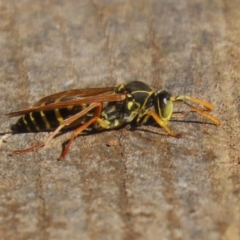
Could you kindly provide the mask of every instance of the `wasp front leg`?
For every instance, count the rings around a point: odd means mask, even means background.
[[[171,131],[164,121],[153,111],[152,110],[148,110],[140,116],[137,121],[137,124],[142,125],[148,121],[149,117],[152,117],[160,127],[162,127],[168,134],[169,135],[176,138],[180,138],[181,136],[181,134],[177,134]]]

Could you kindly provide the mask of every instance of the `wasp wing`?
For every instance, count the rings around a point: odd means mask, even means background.
[[[99,88],[79,89],[66,91],[58,93],[45,97],[41,99],[37,102],[32,107],[18,111],[6,114],[10,117],[14,117],[23,115],[28,113],[35,112],[59,109],[65,108],[71,106],[76,106],[82,104],[89,104],[95,102],[115,102],[122,101],[126,98],[124,94],[115,94],[115,86],[110,88]]]
[[[42,105],[47,105],[54,102],[60,101],[64,101],[82,98],[89,97],[93,96],[92,97],[100,95],[110,94],[114,94],[115,90],[115,87],[108,87],[104,88],[93,88],[81,89],[77,89],[69,90],[57,93],[47,96],[43,98],[38,101],[33,105],[34,107]]]

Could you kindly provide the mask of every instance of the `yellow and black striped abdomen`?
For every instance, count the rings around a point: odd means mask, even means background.
[[[75,107],[70,106],[67,108],[57,109],[45,111],[31,112],[24,115],[18,120],[16,124],[12,125],[11,129],[15,132],[31,132],[48,131],[56,129],[65,119],[70,117],[83,110],[86,106],[87,105],[83,105],[79,106],[73,106]]]

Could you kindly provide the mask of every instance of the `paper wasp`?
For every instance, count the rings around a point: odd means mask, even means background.
[[[134,122],[138,125],[142,125],[146,123],[150,117],[172,137],[180,137],[180,134],[176,134],[170,130],[167,124],[171,117],[173,112],[173,102],[180,102],[188,106],[193,111],[211,120],[215,125],[220,126],[220,121],[206,111],[213,111],[213,106],[209,103],[203,100],[184,95],[174,97],[166,90],[156,91],[143,82],[137,81],[133,81],[126,84],[122,84],[117,87],[95,88],[70,90],[54,94],[41,99],[30,108],[6,114],[10,117],[22,116],[12,128],[13,132],[29,132],[52,131],[46,141],[26,149],[13,151],[13,153],[18,154],[24,153],[35,150],[47,144],[58,134],[63,130],[70,129],[74,130],[69,141],[68,141],[61,154],[59,159],[63,159],[66,156],[73,141],[81,132],[88,130],[94,130],[98,131],[118,128],[127,123]],[[202,106],[203,108],[196,107],[190,104],[191,102]]]

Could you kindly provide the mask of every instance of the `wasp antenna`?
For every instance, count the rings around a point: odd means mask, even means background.
[[[199,99],[185,95],[181,95],[177,97],[176,96],[175,101],[179,101],[180,100],[184,102],[185,99],[190,101],[194,103],[196,103],[203,106],[206,109],[204,110],[211,111],[214,109],[214,108],[212,104],[204,100],[200,99]]]

